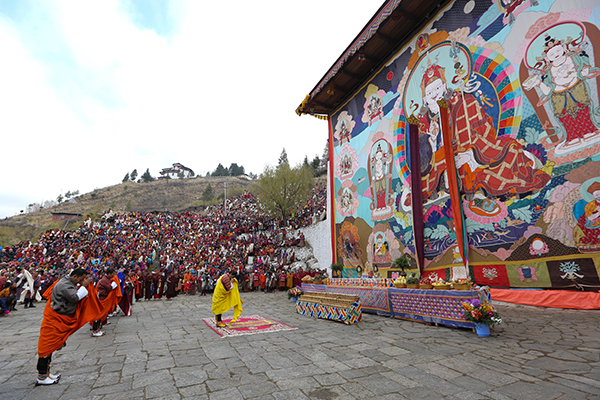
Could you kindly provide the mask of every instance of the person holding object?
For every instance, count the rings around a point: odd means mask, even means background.
[[[44,310],[44,315],[40,330],[40,335],[38,343],[38,361],[37,365],[38,375],[35,386],[57,384],[60,379],[60,374],[56,375],[50,374],[50,365],[53,352],[65,346],[67,338],[95,316],[100,309],[97,300],[89,303],[90,307],[83,307],[88,295],[88,286],[95,296],[95,289],[89,285],[92,281],[92,277],[88,277],[86,270],[80,268],[74,270],[57,282],[45,292],[45,297],[49,299]]]
[[[230,277],[229,273],[226,273],[218,279],[213,295],[212,302],[212,311],[216,318],[216,327],[226,327],[227,325],[222,322],[222,314],[234,307],[234,317],[229,324],[234,323],[238,319],[242,312],[242,306],[243,302],[240,298],[237,279]]]

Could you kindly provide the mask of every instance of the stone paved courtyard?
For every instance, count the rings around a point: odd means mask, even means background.
[[[300,316],[285,293],[258,293],[242,293],[245,315],[260,314],[294,326],[297,330],[221,338],[203,323],[202,318],[210,316],[210,297],[180,296],[171,301],[150,301],[134,304],[133,316],[111,318],[104,337],[92,338],[87,325],[73,335],[65,348],[53,355],[52,371],[63,373],[59,385],[35,388],[37,343],[44,304],[38,303],[36,309],[19,309],[13,317],[0,317],[0,399],[20,400],[87,399],[385,399],[600,399],[600,312],[547,309],[502,305],[496,307],[509,324],[500,326],[489,338],[480,338],[468,329],[437,327],[363,313],[363,322],[351,326]]]

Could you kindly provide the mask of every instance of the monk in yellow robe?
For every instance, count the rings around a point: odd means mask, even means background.
[[[234,317],[229,324],[234,323],[238,319],[242,312],[242,305],[243,303],[239,295],[238,282],[234,277],[232,280],[227,272],[218,279],[213,295],[212,302],[212,311],[216,318],[216,327],[224,327],[227,325],[222,322],[222,314],[234,307]]]

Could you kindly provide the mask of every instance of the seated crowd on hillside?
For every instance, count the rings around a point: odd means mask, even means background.
[[[142,213],[132,212],[119,215],[108,212],[96,223],[87,218],[78,229],[72,231],[56,230],[47,231],[34,243],[27,241],[0,250],[0,299],[1,315],[11,315],[10,310],[17,310],[16,303],[23,303],[25,308],[35,307],[34,302],[41,300],[41,295],[55,282],[74,268],[85,268],[98,282],[106,269],[111,268],[118,272],[124,299],[148,300],[165,298],[169,300],[178,294],[206,294],[211,292],[218,277],[225,272],[230,272],[239,280],[241,290],[270,290],[288,288],[300,284],[302,277],[308,274],[315,276],[321,271],[306,271],[301,268],[290,268],[296,257],[293,246],[304,247],[304,237],[301,232],[290,232],[324,218],[326,207],[326,188],[318,184],[304,209],[295,215],[283,227],[280,220],[265,213],[254,195],[248,192],[235,198],[227,199],[226,208],[222,203],[211,207],[201,214],[187,212],[174,214],[166,213]]]

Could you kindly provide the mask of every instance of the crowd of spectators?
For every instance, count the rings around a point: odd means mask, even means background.
[[[323,272],[291,267],[296,260],[295,247],[305,246],[304,234],[296,230],[325,218],[326,202],[326,188],[322,185],[316,185],[306,206],[282,226],[281,220],[265,213],[254,194],[249,192],[207,208],[203,213],[148,213],[132,212],[116,214],[109,210],[95,223],[88,218],[75,230],[50,230],[41,235],[36,242],[25,241],[16,245],[0,249],[0,305],[5,316],[16,309],[17,303],[23,303],[25,308],[35,307],[34,303],[42,299],[40,295],[58,279],[74,268],[84,268],[98,280],[108,267],[119,271],[122,290],[129,290],[136,300],[170,299],[178,294],[210,294],[218,277],[225,272],[230,272],[239,280],[241,290],[272,290],[295,286],[305,274],[314,275]]]

